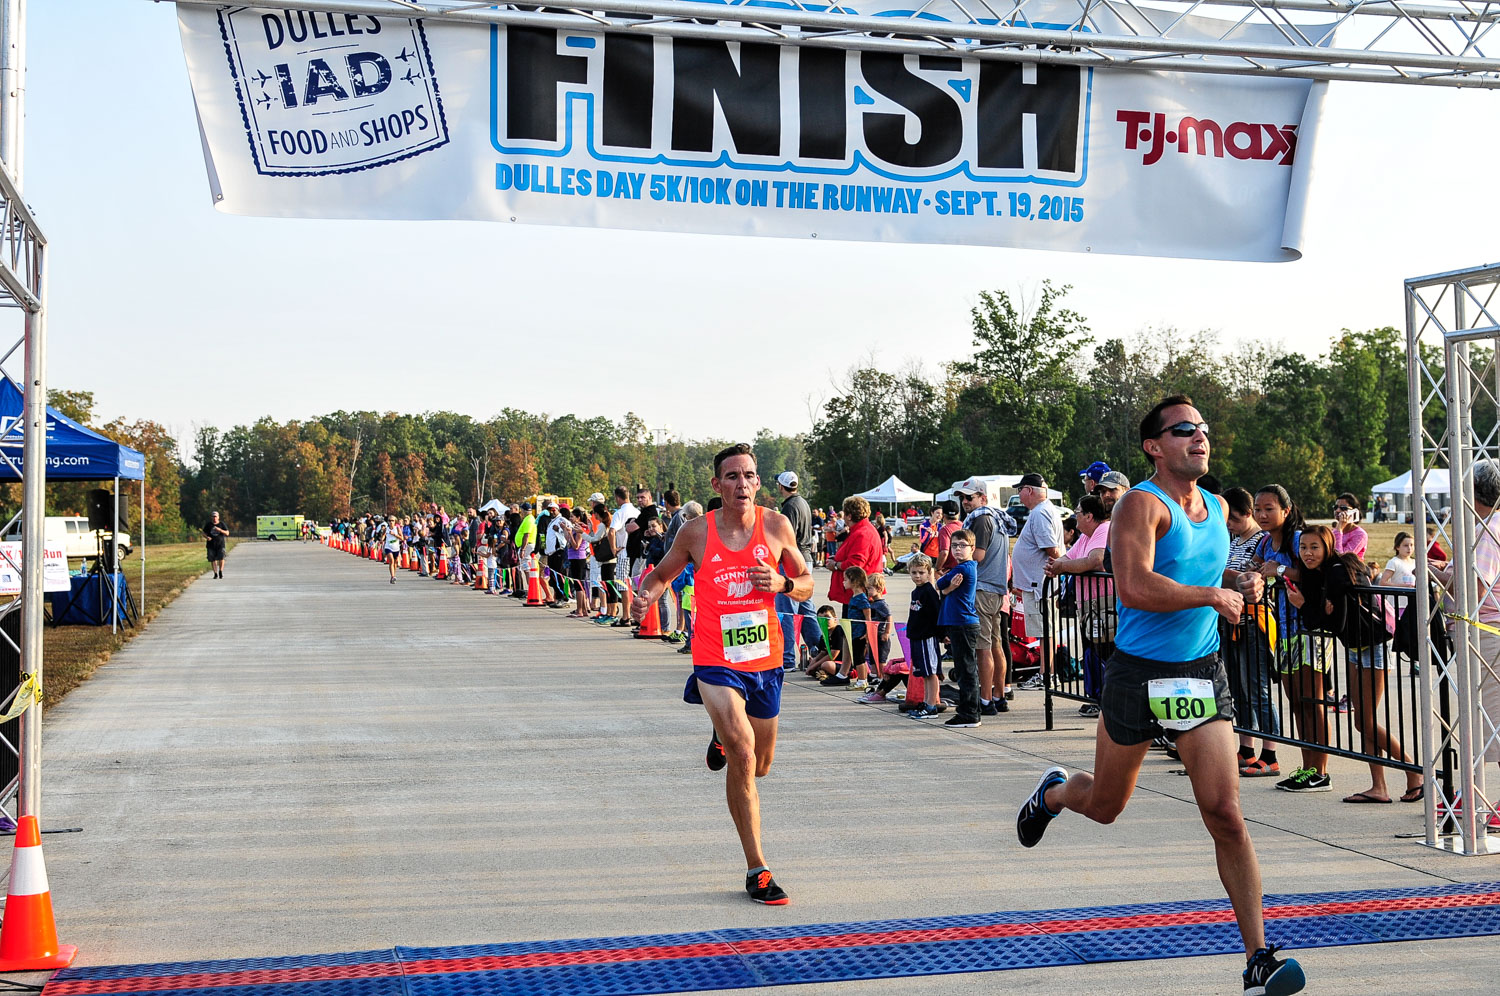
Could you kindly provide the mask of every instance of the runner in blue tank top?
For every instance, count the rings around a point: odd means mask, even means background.
[[[1219,656],[1219,618],[1237,624],[1246,599],[1258,601],[1263,581],[1255,571],[1229,576],[1224,570],[1229,544],[1224,500],[1196,486],[1209,469],[1209,428],[1189,397],[1173,396],[1155,406],[1141,422],[1141,447],[1156,468],[1152,479],[1128,492],[1114,508],[1110,545],[1119,615],[1115,652],[1106,664],[1093,774],[1049,768],[1017,816],[1018,835],[1023,846],[1035,847],[1054,818],[1067,808],[1099,823],[1112,823],[1126,807],[1153,738],[1163,732],[1173,739],[1185,765],[1203,821],[1214,840],[1219,876],[1230,898],[1247,953],[1245,996],[1286,996],[1304,988],[1304,975],[1296,960],[1275,958],[1278,947],[1265,944],[1260,869],[1239,805],[1239,776],[1228,678]]]

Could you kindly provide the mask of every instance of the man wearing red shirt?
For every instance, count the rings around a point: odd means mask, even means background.
[[[870,507],[868,501],[859,497],[850,497],[843,502],[843,516],[849,524],[848,536],[839,543],[836,559],[831,559],[828,565],[832,573],[828,597],[846,607],[853,595],[844,585],[843,571],[850,567],[859,567],[869,574],[883,573],[885,568],[882,541],[870,521]]]
[[[958,501],[949,498],[939,504],[944,516],[943,521],[938,531],[938,556],[935,562],[938,566],[934,569],[941,574],[953,569],[957,562],[953,557],[950,550],[950,543],[952,535],[963,527],[959,517]]]

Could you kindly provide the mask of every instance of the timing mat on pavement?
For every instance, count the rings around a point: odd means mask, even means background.
[[[45,986],[44,996],[93,996],[97,994],[191,994],[211,990],[218,996],[528,996],[648,994],[905,977],[1236,953],[1243,950],[1227,898],[1146,904],[831,924],[727,929],[689,933],[382,950],[291,957],[68,968],[61,971]],[[1465,883],[1446,886],[1265,896],[1268,941],[1292,949],[1500,934],[1500,883]]]

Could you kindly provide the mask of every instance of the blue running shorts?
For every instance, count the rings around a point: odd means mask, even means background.
[[[738,671],[724,666],[695,666],[684,690],[683,701],[692,704],[704,704],[697,687],[699,682],[731,688],[739,692],[745,700],[745,711],[748,716],[760,719],[772,719],[779,715],[784,672],[780,666],[759,672]]]

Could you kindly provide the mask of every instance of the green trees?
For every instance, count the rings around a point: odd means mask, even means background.
[[[1212,427],[1213,473],[1223,484],[1258,487],[1281,482],[1304,508],[1321,512],[1341,490],[1359,494],[1408,467],[1406,365],[1403,338],[1392,328],[1340,333],[1323,356],[1307,357],[1263,341],[1244,342],[1231,350],[1220,349],[1215,333],[1149,328],[1133,340],[1093,341],[1085,318],[1062,305],[1068,289],[1044,282],[1028,308],[1004,292],[983,293],[972,312],[973,344],[970,356],[949,364],[941,378],[888,373],[868,362],[852,368],[824,407],[805,443],[819,502],[828,505],[897,473],[914,486],[937,491],[967,474],[1039,472],[1076,498],[1078,470],[1100,459],[1138,481],[1151,472],[1139,446],[1138,420],[1158,399],[1171,394],[1189,394]]]

